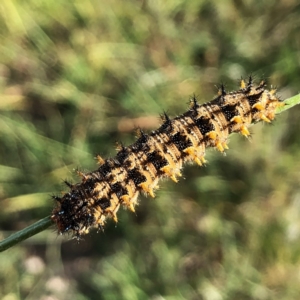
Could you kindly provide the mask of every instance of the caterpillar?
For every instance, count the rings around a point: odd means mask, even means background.
[[[117,223],[117,213],[120,207],[123,206],[134,212],[138,201],[138,196],[142,192],[155,198],[155,191],[159,188],[158,183],[160,179],[168,177],[177,183],[183,164],[190,162],[194,162],[200,166],[206,163],[205,152],[207,147],[212,147],[223,153],[228,148],[227,143],[229,134],[236,132],[246,137],[250,136],[248,129],[250,124],[262,121],[269,123],[274,119],[276,108],[285,104],[277,96],[276,89],[267,90],[265,80],[255,85],[250,75],[248,82],[241,80],[239,90],[227,93],[223,85],[220,86],[217,97],[210,102],[200,105],[194,96],[190,101],[189,110],[171,120],[165,112],[162,116],[162,125],[156,130],[148,134],[139,129],[137,141],[130,146],[118,145],[116,157],[105,159],[97,155],[97,160],[100,165],[97,170],[87,173],[77,171],[81,178],[81,182],[74,184],[66,183],[70,190],[61,196],[53,196],[56,205],[52,212],[51,219],[56,225],[59,234],[72,233],[73,237],[78,239],[83,235],[88,233],[93,227],[103,230],[106,220],[111,217]]]

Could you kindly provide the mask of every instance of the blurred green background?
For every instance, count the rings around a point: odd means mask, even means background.
[[[211,100],[216,94],[216,84],[224,82],[228,90],[237,89],[239,78],[253,74],[258,82],[263,77],[271,84],[279,87],[279,93],[283,99],[299,93],[300,71],[300,6],[297,0],[222,0],[159,0],[145,1],[87,0],[29,0],[25,1],[0,0],[0,233],[1,239],[49,215],[54,205],[50,196],[66,189],[62,183],[63,179],[78,181],[72,169],[91,170],[96,169],[95,153],[107,157],[115,155],[115,141],[121,141],[128,145],[134,141],[134,127],[139,126],[148,131],[159,127],[159,115],[165,110],[171,117],[186,111],[189,97],[195,93],[201,103]],[[167,181],[161,183],[155,200],[142,197],[136,215],[122,209],[119,213],[119,223],[108,222],[104,233],[93,232],[78,243],[69,236],[58,237],[53,227],[0,254],[0,298],[5,300],[30,299],[54,300],[59,299],[146,299],[159,300],[196,299],[211,300],[234,299],[300,299],[300,106],[281,114],[271,125],[259,124],[251,127],[252,137],[250,141],[238,135],[231,137],[226,157],[212,150],[207,153],[207,167],[186,166],[179,184]]]

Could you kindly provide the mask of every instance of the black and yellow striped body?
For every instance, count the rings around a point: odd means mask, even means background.
[[[213,147],[222,152],[228,148],[227,144],[228,136],[234,132],[239,132],[246,136],[250,135],[248,129],[249,125],[262,120],[268,122],[274,119],[276,107],[283,105],[276,95],[275,90],[266,90],[264,82],[257,86],[253,85],[250,77],[248,84],[242,81],[240,90],[226,94],[223,86],[220,90],[218,97],[206,104],[200,105],[192,98],[189,110],[173,119],[163,116],[163,124],[157,130],[147,134],[140,131],[137,141],[128,147],[120,146],[116,158],[104,160],[99,157],[100,167],[96,170],[86,174],[80,173],[83,180],[79,183],[71,186],[69,191],[61,197],[55,197],[57,204],[52,214],[52,219],[57,225],[59,233],[64,233],[70,231],[77,237],[89,232],[90,228],[95,227],[102,229],[107,218],[112,218],[117,222],[117,212],[122,204],[134,212],[139,193],[143,192],[153,197],[158,186],[158,181],[164,177],[169,177],[176,182],[181,175],[181,170],[184,163],[191,161],[201,165],[205,162],[205,151],[207,147]]]

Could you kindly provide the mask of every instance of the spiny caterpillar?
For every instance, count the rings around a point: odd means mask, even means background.
[[[127,207],[134,212],[137,204],[139,192],[143,192],[154,198],[154,191],[158,189],[158,180],[167,176],[177,183],[177,178],[181,176],[181,168],[185,162],[195,162],[200,166],[206,162],[204,156],[207,147],[213,147],[222,152],[228,148],[227,143],[229,133],[238,132],[247,137],[251,136],[247,128],[252,124],[260,121],[269,122],[274,119],[276,108],[285,104],[276,96],[276,89],[266,90],[265,80],[255,87],[250,76],[248,83],[241,79],[239,91],[227,93],[223,85],[219,89],[218,96],[210,102],[202,105],[198,104],[194,96],[191,100],[189,110],[171,120],[165,113],[162,117],[163,123],[158,129],[147,135],[140,129],[138,140],[133,144],[126,147],[122,145],[118,145],[118,152],[114,158],[102,159],[99,155],[97,158],[100,165],[98,169],[89,173],[77,172],[82,178],[81,182],[73,185],[66,182],[71,190],[60,197],[54,195],[57,204],[52,213],[51,219],[56,225],[60,234],[71,232],[75,238],[88,233],[91,228],[95,227],[102,230],[107,218],[111,218],[117,223],[117,212],[121,205]]]

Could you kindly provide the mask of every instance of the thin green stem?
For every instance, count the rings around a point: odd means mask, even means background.
[[[277,114],[279,114],[291,108],[296,105],[300,104],[300,94],[298,94],[294,96],[290,98],[289,98],[284,101],[285,105],[286,106],[279,107],[277,108],[276,113]]]
[[[5,239],[0,242],[0,252],[1,252],[28,238],[44,230],[49,227],[52,223],[50,216],[48,216],[29,226],[17,232],[12,234],[12,235]]]
[[[42,231],[51,226],[52,222],[50,216],[47,217],[19,231],[13,234],[7,238],[0,242],[0,252],[1,252],[28,238]],[[300,94],[297,95],[292,97],[284,101],[285,105],[286,106],[280,107],[277,109],[276,114],[279,114],[291,108],[296,105],[300,104]]]

